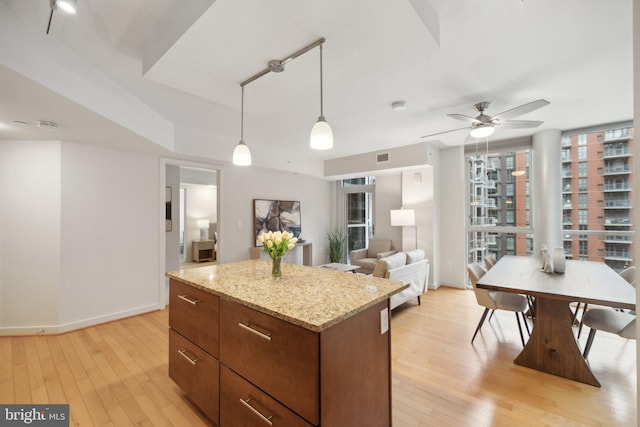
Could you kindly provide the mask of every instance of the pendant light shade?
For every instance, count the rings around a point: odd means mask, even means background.
[[[248,146],[241,140],[235,148],[233,154],[233,164],[240,166],[246,166],[251,165],[252,160],[251,157],[251,153]]]
[[[242,166],[246,166],[251,165],[252,160],[251,157],[251,153],[248,146],[245,143],[243,137],[243,127],[244,105],[244,84],[241,87],[241,136],[240,140],[238,144],[235,148],[233,154],[232,161],[234,165]]]
[[[320,49],[320,115],[317,122],[316,122],[311,131],[310,138],[310,147],[313,149],[322,150],[331,149],[333,146],[333,135],[331,127],[326,121],[323,112],[323,60],[322,56],[323,50],[323,46],[321,43],[319,47]]]
[[[310,145],[312,149],[322,150],[331,149],[333,146],[333,135],[332,130],[330,126],[325,120],[323,116],[320,116],[311,131],[310,140]]]
[[[52,11],[58,8],[68,13],[73,14],[77,14],[77,0],[50,0],[50,4]]]

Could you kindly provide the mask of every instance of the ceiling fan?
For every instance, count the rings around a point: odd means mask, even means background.
[[[484,111],[488,109],[490,103],[486,101],[475,103],[474,108],[480,113],[476,118],[460,114],[448,114],[449,117],[472,124],[466,127],[454,129],[447,131],[421,136],[425,138],[465,129],[470,130],[470,136],[476,138],[481,138],[489,136],[493,133],[496,127],[507,129],[533,128],[541,125],[543,121],[517,120],[508,120],[510,119],[530,112],[549,104],[549,102],[543,99],[539,99],[492,116],[486,115]]]

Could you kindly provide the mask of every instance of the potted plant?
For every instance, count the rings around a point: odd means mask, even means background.
[[[329,241],[329,252],[330,262],[334,263],[334,262],[338,263],[342,261],[344,249],[344,245],[346,240],[346,233],[343,231],[335,231],[333,232],[328,232],[327,237]]]

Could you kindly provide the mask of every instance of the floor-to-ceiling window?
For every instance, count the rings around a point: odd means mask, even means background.
[[[567,258],[605,262],[618,272],[634,264],[634,250],[632,242],[633,230],[633,172],[634,150],[633,127],[629,124],[623,126],[617,125],[605,127],[597,131],[576,131],[563,133],[562,144],[563,154],[562,158],[563,176],[562,188],[563,200],[563,245]]]
[[[468,148],[466,152],[469,204],[468,203],[469,219],[467,226],[468,236],[468,262],[482,262],[485,256],[492,255],[498,259],[504,255],[530,255],[533,249],[531,222],[531,213],[530,150],[527,143],[523,146],[521,142],[511,147],[502,143],[498,149],[490,149],[490,145],[487,142]]]
[[[368,240],[373,234],[374,230],[373,207],[373,200],[375,181],[375,177],[362,177],[351,179],[343,180],[342,185],[345,195],[347,247],[346,250],[348,258],[351,250],[359,249],[368,247]]]

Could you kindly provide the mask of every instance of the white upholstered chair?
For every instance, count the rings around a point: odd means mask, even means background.
[[[378,259],[391,255],[398,251],[392,250],[392,244],[391,239],[379,239],[369,239],[368,248],[353,250],[350,253],[350,264],[360,266],[358,273],[367,274],[372,274]]]
[[[484,257],[484,262],[487,269],[488,270],[492,268],[496,263],[497,262],[496,258],[492,255],[488,255]]]
[[[489,291],[485,289],[480,289],[476,287],[477,282],[485,273],[484,268],[478,263],[472,263],[467,266],[468,272],[478,304],[486,308],[478,324],[471,341],[472,343],[483,324],[489,311],[502,310],[515,312],[517,322],[523,346],[525,345],[525,341],[520,320],[519,313],[523,320],[528,333],[529,331],[527,321],[524,314],[528,308],[528,303],[526,297],[522,295],[507,292],[493,291]]]
[[[587,358],[592,345],[595,334],[598,330],[616,334],[627,339],[636,339],[636,334],[635,330],[636,324],[636,316],[631,314],[617,311],[605,308],[595,308],[587,311],[584,315],[582,319],[583,324],[591,328],[589,334],[582,357]]]

